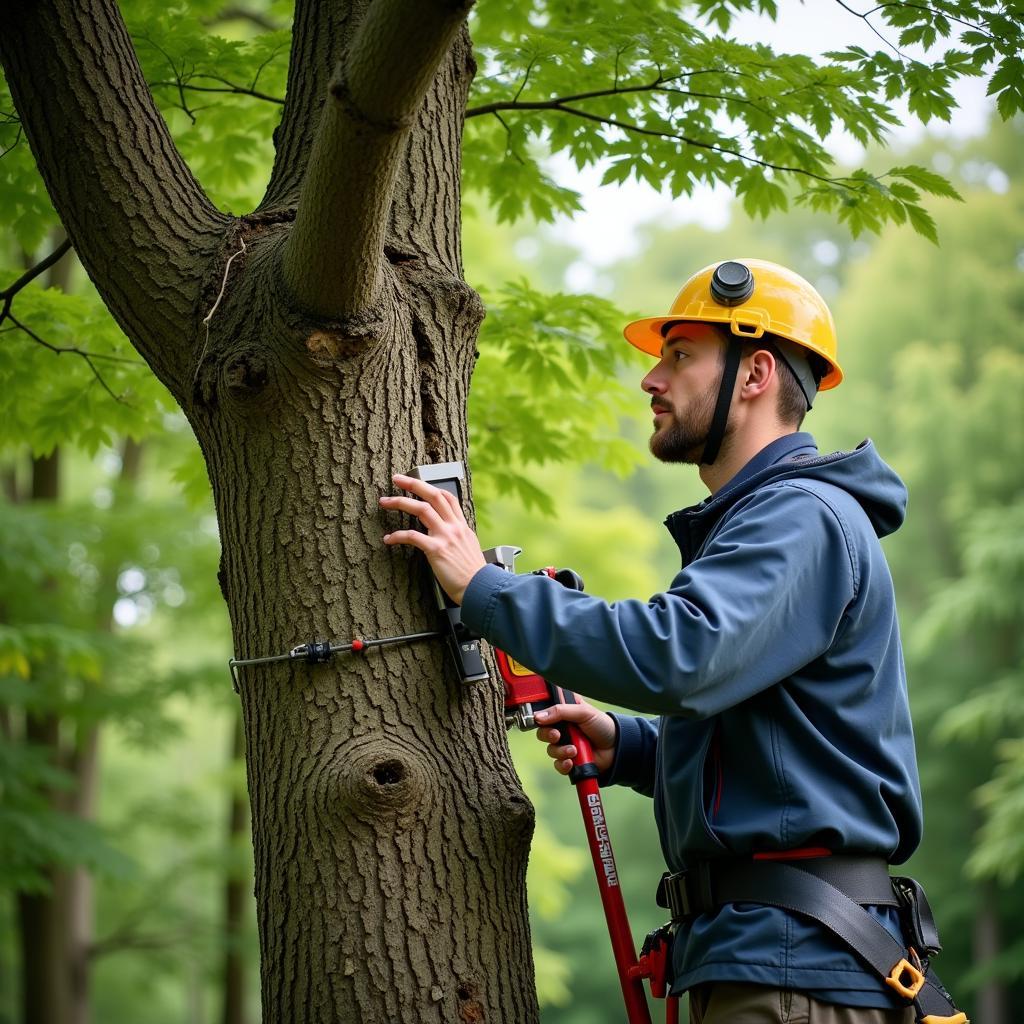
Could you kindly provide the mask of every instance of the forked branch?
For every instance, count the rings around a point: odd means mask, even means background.
[[[388,213],[401,150],[438,68],[468,12],[472,0],[379,0],[371,5],[333,79],[301,191],[297,216],[284,253],[284,276],[298,303],[309,311],[325,316],[353,315],[373,306],[378,296]]]

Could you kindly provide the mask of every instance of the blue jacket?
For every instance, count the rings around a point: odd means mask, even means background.
[[[606,780],[652,795],[665,861],[674,872],[697,860],[808,847],[906,860],[920,841],[922,821],[919,785],[892,582],[878,539],[898,529],[904,518],[907,491],[868,441],[852,452],[819,457],[812,436],[798,432],[775,441],[748,463],[719,493],[665,521],[682,554],[682,568],[663,594],[611,604],[538,576],[514,576],[489,565],[475,575],[464,596],[462,619],[486,638],[555,683],[593,698],[661,716],[658,720],[615,716],[620,733],[615,761]],[[830,1002],[854,1006],[900,1005],[843,945],[817,925],[776,908],[735,903],[683,926],[674,945],[675,992],[709,980],[738,980],[804,990]],[[872,912],[898,935],[894,911],[872,907]]]

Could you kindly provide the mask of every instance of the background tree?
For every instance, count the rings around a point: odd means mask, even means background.
[[[256,212],[236,219],[217,212],[178,154],[153,103],[123,25],[111,5],[12,4],[1,53],[21,122],[71,239],[114,316],[186,413],[207,459],[224,546],[221,579],[239,652],[283,651],[305,636],[391,633],[428,619],[422,566],[387,557],[374,542],[384,524],[366,526],[391,469],[466,454],[465,404],[481,307],[462,279],[458,232],[459,134],[464,116],[486,125],[466,139],[467,176],[506,216],[571,207],[575,199],[544,175],[541,150],[567,150],[579,164],[610,157],[609,181],[636,174],[686,192],[696,180],[729,182],[758,213],[787,203],[779,177],[806,181],[805,202],[838,212],[857,231],[892,217],[931,232],[919,193],[951,193],[944,180],[916,165],[831,177],[822,139],[835,121],[863,139],[877,139],[891,116],[878,93],[909,91],[916,114],[948,110],[950,78],[997,65],[992,82],[1006,116],[1020,103],[1017,24],[995,3],[886,9],[881,17],[926,45],[951,32],[950,15],[971,20],[976,39],[927,63],[849,50],[824,67],[695,27],[655,5],[645,12],[609,3],[587,21],[587,46],[579,47],[581,11],[576,5],[486,12],[473,27],[487,73],[468,112],[464,105],[473,65],[458,10],[382,2],[335,11],[300,3],[270,185]],[[497,695],[488,689],[466,692],[442,670],[442,651],[425,647],[305,674],[283,669],[247,676],[243,692],[262,942],[264,1013],[272,1021],[303,1005],[310,1017],[533,1017],[522,885],[530,815],[504,751]],[[192,97],[215,89],[272,105],[259,80],[277,42],[235,48],[174,31],[177,12],[148,12],[152,31],[138,46],[165,74],[150,78],[192,120]],[[584,386],[607,371],[608,355],[563,329],[527,289],[510,289],[502,368]],[[523,401],[520,436],[495,402],[477,447],[512,462],[542,461],[543,392]],[[93,352],[75,353],[112,401],[119,394]],[[558,319],[596,322],[607,310],[564,300]],[[725,32],[735,5],[701,3],[697,10]],[[40,349],[48,339],[10,312],[4,316]],[[742,139],[728,141],[715,128],[723,115],[743,127]],[[233,59],[257,70],[239,82],[224,76]],[[563,345],[522,344],[537,327]]]

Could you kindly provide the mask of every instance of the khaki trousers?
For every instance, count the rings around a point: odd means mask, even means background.
[[[820,1002],[798,991],[785,990],[747,983],[715,982],[698,985],[689,991],[689,1024],[914,1024],[913,1008],[892,1010],[844,1007]]]

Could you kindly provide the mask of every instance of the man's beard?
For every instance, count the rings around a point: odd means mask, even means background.
[[[714,385],[703,394],[694,399],[688,412],[681,417],[673,407],[666,410],[671,418],[669,424],[657,426],[649,441],[650,452],[659,460],[668,463],[699,464],[708,438],[717,400],[718,387]],[[654,409],[665,409],[668,404],[654,403]]]

